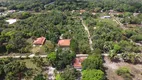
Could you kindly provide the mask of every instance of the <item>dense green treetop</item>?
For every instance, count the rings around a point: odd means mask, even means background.
[[[104,72],[103,72],[100,70],[92,69],[88,69],[90,70],[84,70],[82,73],[82,80],[105,80],[104,76]]]
[[[45,10],[45,9],[48,10],[52,9],[65,10],[69,10],[84,9],[93,10],[94,8],[102,10],[101,9],[105,10],[104,11],[112,9],[122,12],[124,11],[133,12],[142,12],[142,1],[140,0],[126,0],[128,1],[124,0],[7,0],[2,2],[1,1],[1,6],[5,6],[9,8],[9,9],[24,10],[30,10],[38,12],[38,11]],[[63,5],[65,6],[62,6]]]
[[[82,64],[82,68],[83,70],[90,69],[102,69],[103,67],[102,63],[103,64],[102,56],[99,54],[94,54],[88,57],[88,58],[84,60]]]
[[[47,60],[48,60],[51,65],[52,63],[52,66],[56,67],[58,69],[63,69],[68,65],[70,65],[75,57],[75,53],[72,52],[68,50],[59,50],[58,48],[58,51],[50,53],[51,54],[48,54]]]
[[[11,58],[6,58],[8,59],[0,59],[0,65],[1,63],[0,68],[0,79],[4,80],[2,79],[11,80],[16,80],[25,76],[24,74],[26,73],[28,69],[25,64],[26,63],[22,62],[16,61]]]
[[[63,73],[61,73],[61,78],[64,80],[74,80],[78,78],[78,76],[79,78],[81,74],[80,73],[80,72],[73,68],[69,66],[68,65],[66,69],[65,67],[65,71],[64,69]]]

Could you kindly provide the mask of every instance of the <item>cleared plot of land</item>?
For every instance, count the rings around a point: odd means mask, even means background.
[[[32,59],[22,59],[24,60],[20,60],[18,61],[25,62],[26,66],[29,68],[35,69],[38,68],[31,60]]]
[[[31,76],[27,79],[22,79],[25,80],[33,80],[33,78],[35,75],[43,73],[45,75],[47,75],[47,70],[43,70],[43,66],[42,68],[37,66],[36,63],[33,63],[32,59],[16,59],[21,62],[25,62],[26,67],[31,69],[33,72],[32,76]],[[46,64],[46,58],[43,58],[43,60]],[[45,69],[47,66],[44,66]]]
[[[142,78],[142,64],[137,64],[135,65],[124,62],[120,61],[122,62],[116,62],[118,63],[114,62],[111,62],[109,58],[108,57],[104,57],[104,62],[105,60],[104,65],[105,68],[106,66],[106,76],[108,79],[109,80],[124,80],[122,77],[117,75],[115,71],[119,68],[121,67],[125,67],[129,68],[131,73],[134,77],[133,76],[133,80],[141,80]]]

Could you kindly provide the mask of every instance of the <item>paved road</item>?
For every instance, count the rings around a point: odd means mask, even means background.
[[[82,26],[83,25],[86,32],[87,32],[89,41],[90,49],[93,50],[94,50],[92,44],[92,42],[89,30],[87,26],[85,24],[82,18],[80,18],[82,22]]]

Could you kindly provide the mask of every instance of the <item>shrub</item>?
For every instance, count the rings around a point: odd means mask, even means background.
[[[61,75],[61,79],[66,80],[75,80],[81,76],[79,75],[81,75],[79,71],[78,71],[74,68],[70,67],[72,66],[67,66],[61,74],[60,77]],[[59,77],[59,76],[58,75],[58,77]],[[58,80],[59,80],[59,79],[58,78]]]
[[[110,60],[113,61],[120,59],[119,58],[117,55],[117,52],[116,54],[114,50],[110,50],[109,55]]]
[[[121,48],[122,47],[117,44],[114,45],[114,50],[116,53],[120,52]]]
[[[125,36],[128,38],[129,38],[134,35],[136,34],[136,32],[131,30],[126,30]]]
[[[142,41],[142,35],[135,35],[131,37],[132,40],[136,42],[141,41]]]
[[[33,80],[46,80],[42,74],[37,74],[39,75],[35,76]]]
[[[105,80],[105,76],[103,71],[94,69],[87,69],[89,70],[84,70],[82,73],[82,80]]]
[[[122,75],[128,73],[130,73],[129,69],[125,67],[123,67],[119,68],[116,72],[118,75]]]
[[[132,75],[131,77],[130,70],[126,67],[122,67],[117,70],[116,71],[117,75],[121,76],[125,79],[123,80],[132,80]]]
[[[99,54],[95,54],[88,57],[88,58],[84,60],[82,64],[82,68],[83,70],[90,69],[102,69],[103,67],[103,63],[102,56]]]
[[[141,61],[139,60],[140,58],[140,56],[138,54],[134,53],[122,53],[121,56],[124,61],[133,63],[134,64]]]

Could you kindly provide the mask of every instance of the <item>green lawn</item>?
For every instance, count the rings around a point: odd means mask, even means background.
[[[115,26],[117,26],[117,23],[115,21],[114,22],[112,18],[108,19],[97,19],[103,22],[105,22],[111,24]]]
[[[43,70],[42,72],[42,68],[38,67],[37,66],[37,65],[32,62],[32,59],[15,59],[21,62],[25,62],[25,64],[27,67],[28,68],[33,70],[33,76],[30,77],[29,80],[33,80],[33,77],[37,75],[38,74],[40,74],[44,72]],[[46,58],[42,58],[44,59],[42,60],[46,62]],[[27,79],[26,78],[26,80],[27,80]]]
[[[35,64],[30,60],[32,59],[24,59],[22,60],[18,60],[21,62],[25,62],[25,63],[27,67],[27,68],[31,68],[34,69],[39,68],[35,65],[37,64]]]
[[[40,68],[35,65],[37,64],[35,64],[30,60],[32,59],[23,59],[21,60],[17,60],[21,62],[25,62],[25,63],[28,69],[29,68],[36,69],[40,70]],[[46,61],[46,58],[43,58],[44,61]]]

